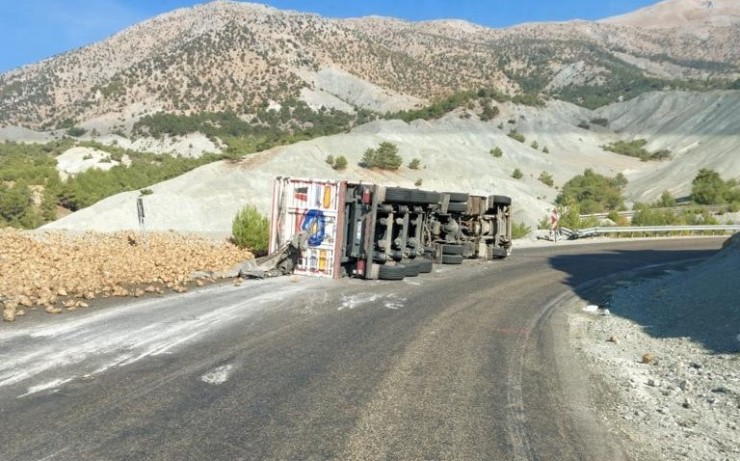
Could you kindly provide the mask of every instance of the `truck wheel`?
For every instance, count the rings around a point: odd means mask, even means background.
[[[464,249],[462,245],[450,244],[443,244],[442,247],[442,254],[445,255],[460,255],[462,254]]]
[[[411,201],[411,196],[414,191],[410,189],[402,188],[387,188],[385,192],[385,202],[401,202],[405,203]]]
[[[421,205],[430,203],[429,196],[430,192],[425,191],[421,190],[411,190],[410,193],[410,203]],[[436,202],[430,202],[435,204]]]
[[[442,257],[442,263],[445,264],[462,264],[462,263],[464,259],[462,255],[451,255],[443,254]]]
[[[468,206],[467,202],[450,202],[447,209],[449,211],[447,212],[466,213],[468,210]]]
[[[433,261],[430,259],[425,258],[421,258],[418,262],[420,273],[431,273],[433,269]]]
[[[468,193],[452,192],[446,192],[447,195],[449,195],[449,201],[452,202],[467,202],[469,195]]]
[[[420,273],[420,267],[418,263],[414,261],[408,261],[404,263],[405,269],[404,275],[407,277],[415,277],[419,275]]]
[[[383,280],[403,280],[405,276],[406,267],[402,265],[389,265],[385,264],[380,266],[378,275],[378,279]]]
[[[441,198],[441,194],[437,192],[435,192],[427,191],[425,195],[426,195],[425,199],[425,203],[432,204],[437,204],[440,202]]]
[[[492,195],[491,197],[490,195],[490,200],[496,205],[510,206],[512,202],[512,201],[511,197],[500,195]]]

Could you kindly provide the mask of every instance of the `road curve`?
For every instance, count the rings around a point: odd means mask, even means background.
[[[479,460],[626,459],[618,441],[604,431],[592,412],[583,373],[573,361],[564,338],[567,328],[552,301],[602,277],[643,266],[711,256],[721,245],[721,239],[679,239],[522,249],[505,261],[467,262],[461,267],[442,266],[433,273],[399,282],[329,281],[290,277],[231,286],[210,287],[182,295],[142,300],[55,317],[45,316],[0,327],[0,460]]]

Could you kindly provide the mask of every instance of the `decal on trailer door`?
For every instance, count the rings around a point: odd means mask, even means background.
[[[318,247],[323,243],[326,233],[326,220],[323,211],[315,209],[311,209],[305,214],[301,228],[304,231],[309,232],[308,242],[307,242],[310,247]]]

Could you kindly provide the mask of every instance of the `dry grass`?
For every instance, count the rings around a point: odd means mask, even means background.
[[[122,232],[111,234],[90,233],[74,236],[57,233],[49,233],[37,237],[15,230],[0,230],[0,301],[5,321],[11,321],[24,314],[26,308],[41,307],[51,314],[88,306],[88,300],[114,296],[141,296],[147,293],[161,293],[167,290],[178,292],[186,291],[189,285],[201,286],[205,283],[214,281],[218,274],[251,257],[251,253],[226,242],[217,242],[202,238],[172,233],[149,234],[145,245],[134,232]],[[196,279],[190,276],[197,271],[214,275]]]

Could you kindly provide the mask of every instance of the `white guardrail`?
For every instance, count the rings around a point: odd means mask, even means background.
[[[626,234],[653,233],[710,232],[723,233],[740,231],[740,224],[735,224],[731,225],[681,225],[659,226],[600,227],[595,227],[574,231],[567,228],[561,228],[561,234],[570,239],[575,239],[606,234]]]
[[[681,205],[674,207],[650,208],[651,211],[660,212],[681,212],[689,210],[706,210],[714,214],[718,214],[727,211],[729,205]],[[584,214],[579,215],[582,219],[589,218],[594,218],[603,219],[608,217],[612,213],[606,212],[602,213]],[[630,211],[621,211],[617,212],[618,215],[629,219],[633,218],[637,211],[632,210]]]

